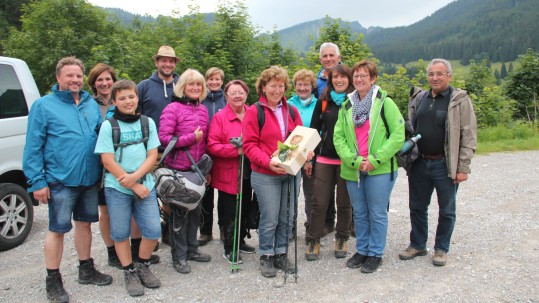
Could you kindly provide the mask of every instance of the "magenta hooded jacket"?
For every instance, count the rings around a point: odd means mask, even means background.
[[[173,136],[178,136],[178,140],[174,148],[166,157],[164,161],[165,166],[173,169],[185,171],[189,170],[192,165],[183,148],[187,147],[195,162],[199,161],[206,151],[206,140],[208,135],[209,125],[209,120],[207,108],[198,102],[185,98],[179,98],[173,95],[172,102],[165,107],[160,118],[160,124],[158,133],[159,139],[163,147],[167,147]],[[203,139],[197,142],[194,132],[199,126],[203,133]]]

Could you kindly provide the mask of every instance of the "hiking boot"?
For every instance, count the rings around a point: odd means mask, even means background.
[[[150,264],[155,264],[160,263],[160,257],[158,255],[152,254],[149,260]],[[136,262],[142,263],[139,257],[137,256],[133,256],[133,260],[134,264]]]
[[[438,266],[445,266],[447,262],[447,253],[440,250],[436,250],[432,259],[432,261],[433,265]]]
[[[319,259],[320,242],[315,240],[309,240],[307,244],[307,249],[305,253],[305,257],[307,261],[314,261]]]
[[[201,234],[198,239],[198,242],[199,246],[203,246],[207,244],[213,239],[212,235],[207,235]]]
[[[346,265],[349,268],[358,268],[362,266],[365,262],[368,257],[359,253],[356,252],[351,258],[347,260]]]
[[[257,250],[253,247],[245,243],[241,244],[240,245],[239,250],[244,253],[249,254],[255,253],[256,251]]]
[[[211,260],[211,256],[207,254],[201,253],[201,252],[197,250],[197,251],[190,253],[187,254],[187,259],[190,260],[197,262],[208,262]]]
[[[63,286],[63,282],[61,274],[58,271],[46,276],[46,288],[47,298],[52,302],[69,302],[69,296],[65,290]]]
[[[382,264],[382,258],[380,257],[369,256],[362,265],[361,270],[362,273],[372,273],[378,270],[378,269]]]
[[[191,272],[191,268],[189,264],[185,261],[187,260],[182,260],[178,261],[173,261],[173,266],[177,272],[181,273],[182,274],[187,274]]]
[[[276,269],[280,269],[284,271],[286,269],[289,274],[291,274],[295,273],[295,269],[291,262],[287,259],[287,254],[278,254],[274,256],[273,264]]]
[[[124,270],[124,281],[126,290],[129,295],[134,297],[136,296],[140,296],[144,294],[144,288],[138,275],[136,269],[132,270]]]
[[[109,256],[108,261],[108,265],[112,267],[118,268],[119,269],[123,269],[123,268],[119,259],[117,255],[113,255],[115,256]]]
[[[273,263],[274,256],[268,255],[264,255],[260,257],[260,260],[259,269],[263,277],[271,278],[276,276],[276,270],[274,266],[274,261]]]
[[[142,264],[144,263],[138,263],[134,263],[138,273],[138,275],[142,284],[143,285],[148,288],[157,288],[161,286],[161,283],[159,279],[153,274],[148,265]]]
[[[345,258],[347,255],[347,240],[343,238],[336,238],[335,244],[335,248],[334,253],[336,258]]]
[[[399,254],[399,258],[402,260],[409,260],[413,259],[417,256],[424,256],[427,254],[427,250],[426,249],[420,250],[410,246],[400,253]]]
[[[242,264],[243,262],[242,257],[241,259],[241,254],[235,255],[234,258],[235,260],[236,258],[237,262],[232,259],[232,253],[227,254],[225,253],[224,252],[223,257],[231,264]]]
[[[112,276],[99,272],[95,267],[94,262],[91,257],[85,264],[79,265],[79,273],[78,280],[79,284],[92,284],[101,286],[108,285],[112,283]]]

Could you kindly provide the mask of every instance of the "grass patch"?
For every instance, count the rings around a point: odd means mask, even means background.
[[[516,123],[508,126],[499,126],[491,127],[479,130],[478,135],[478,141],[477,154],[485,154],[495,152],[529,150],[539,150],[539,127],[525,123]]]

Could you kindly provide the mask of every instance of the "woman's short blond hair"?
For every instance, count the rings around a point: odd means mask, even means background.
[[[315,87],[316,89],[316,77],[314,73],[310,70],[306,69],[300,69],[294,74],[292,82],[293,82],[294,86],[296,85],[297,81],[301,81],[310,82],[314,90]]]
[[[269,81],[274,80],[283,81],[285,86],[285,92],[289,89],[290,84],[289,83],[289,78],[287,70],[279,66],[274,65],[262,71],[256,82],[256,92],[260,97],[263,93],[263,88]]]
[[[205,79],[207,80],[213,75],[217,73],[220,77],[223,82],[224,80],[224,71],[221,69],[217,67],[212,67],[208,69],[205,74]]]
[[[180,75],[179,79],[174,88],[174,93],[177,97],[182,98],[185,96],[185,88],[187,84],[192,83],[202,83],[202,92],[199,98],[199,102],[206,98],[207,94],[206,82],[204,77],[199,71],[190,68],[186,70]]]

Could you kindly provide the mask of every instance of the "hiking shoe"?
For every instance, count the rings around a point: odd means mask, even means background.
[[[94,262],[92,257],[85,264],[79,265],[79,273],[78,280],[79,284],[92,284],[102,286],[107,285],[112,283],[112,276],[99,272],[95,267]]]
[[[433,265],[438,266],[445,266],[447,262],[447,253],[440,250],[436,250],[432,259],[432,261]]]
[[[201,252],[197,250],[197,251],[190,253],[187,254],[187,259],[190,260],[197,262],[208,262],[211,260],[211,256],[207,254],[201,253]]]
[[[155,264],[160,263],[160,257],[158,255],[152,254],[149,260],[150,264]],[[143,263],[138,256],[134,257],[133,258],[133,262],[136,263],[136,262]]]
[[[372,273],[378,270],[378,269],[382,264],[382,258],[380,257],[368,256],[361,268],[361,272],[364,273]]]
[[[253,247],[245,243],[241,244],[240,245],[239,250],[244,253],[249,254],[255,253],[256,251],[257,250]]]
[[[273,259],[274,261],[274,256],[268,255],[264,255],[260,257],[260,260],[259,269],[263,277],[271,278],[276,276],[276,268],[275,270]]]
[[[285,271],[286,268],[289,274],[291,274],[295,273],[295,269],[292,263],[288,260],[287,255],[288,254],[278,254],[274,256],[273,264],[276,269],[280,269],[284,271]]]
[[[65,290],[63,286],[63,282],[61,274],[59,272],[55,272],[51,274],[46,276],[46,288],[47,298],[52,302],[69,302],[69,296]]]
[[[148,265],[141,263],[135,263],[136,270],[137,268],[138,275],[142,284],[143,285],[148,288],[157,288],[161,286],[161,283],[159,279],[153,274]]]
[[[426,249],[420,250],[409,246],[403,251],[399,253],[399,258],[402,260],[409,260],[413,259],[417,256],[424,256],[427,254],[427,250]]]
[[[112,267],[118,268],[119,269],[123,269],[123,268],[120,261],[118,256],[116,254],[115,256],[109,257],[108,260],[108,265]]]
[[[199,246],[203,246],[207,244],[213,239],[212,235],[207,235],[201,234],[198,239],[198,242]]]
[[[314,261],[319,259],[320,241],[313,240],[309,240],[307,244],[307,249],[305,253],[305,257],[307,261]]]
[[[187,274],[191,272],[191,268],[189,264],[188,264],[186,260],[182,260],[178,261],[173,261],[173,266],[177,272],[181,273],[182,274]]]
[[[142,284],[136,269],[132,270],[124,270],[124,281],[126,290],[129,295],[134,297],[136,296],[140,296],[144,294],[144,288]]]
[[[224,252],[223,257],[231,264],[242,264],[243,262],[242,257],[241,259],[241,254],[235,255],[234,258],[235,260],[236,258],[237,262],[232,259],[232,253],[227,254],[225,253]]]
[[[349,268],[358,268],[362,266],[365,262],[368,257],[359,253],[356,252],[352,257],[347,260],[346,265]]]
[[[335,248],[334,253],[336,258],[345,258],[347,255],[347,240],[343,238],[336,238],[335,244]]]

